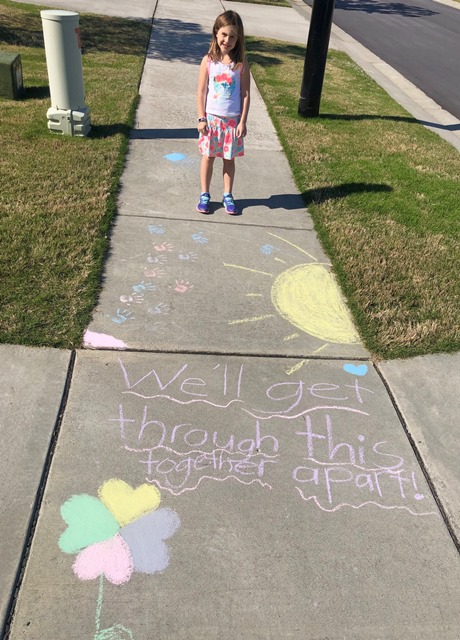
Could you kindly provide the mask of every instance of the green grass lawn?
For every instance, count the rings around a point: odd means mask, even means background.
[[[91,109],[92,131],[89,138],[74,138],[48,132],[46,113],[50,103],[40,12],[41,7],[0,1],[0,51],[20,53],[26,90],[24,99],[15,101],[0,99],[0,170],[2,187],[0,193],[0,288],[3,305],[0,320],[0,342],[61,347],[80,346],[83,328],[89,321],[100,286],[100,276],[108,241],[108,235],[115,208],[116,192],[138,96],[138,84],[141,76],[150,29],[150,24],[100,16],[80,15],[83,52],[83,70],[86,104]]]
[[[297,113],[305,50],[300,46],[249,37],[248,47],[252,73],[264,98],[292,168],[297,185],[314,220],[316,230],[331,260],[367,347],[378,357],[392,358],[460,349],[460,204],[460,154],[449,144],[425,128],[396,103],[344,54],[334,51],[329,52],[319,118],[302,119]]]

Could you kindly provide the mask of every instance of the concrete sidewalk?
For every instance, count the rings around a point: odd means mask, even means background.
[[[1,617],[8,616],[12,593],[14,610],[7,637],[57,640],[74,638],[269,639],[457,639],[460,626],[460,565],[454,540],[460,537],[458,394],[460,356],[437,356],[374,364],[363,347],[296,187],[267,112],[254,84],[246,156],[238,162],[235,190],[243,214],[232,219],[220,206],[221,178],[217,162],[212,186],[213,208],[210,217],[195,213],[199,160],[195,132],[195,94],[199,61],[207,47],[212,22],[223,6],[241,12],[248,33],[301,42],[309,27],[296,10],[208,0],[161,0],[124,6],[122,14],[146,20],[155,9],[154,24],[140,91],[141,99],[129,151],[102,294],[82,350],[76,353],[0,347],[7,382],[1,388],[1,406],[6,419],[6,464],[0,468],[5,495],[0,534],[2,540]],[[86,0],[64,1],[58,6],[89,11]],[[100,12],[118,11],[111,2],[97,4]]]

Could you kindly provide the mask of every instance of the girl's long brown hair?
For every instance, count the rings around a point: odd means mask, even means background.
[[[215,21],[213,28],[211,43],[208,54],[211,59],[215,62],[219,61],[220,55],[220,51],[218,47],[216,35],[221,28],[231,26],[235,28],[237,32],[237,41],[235,47],[229,54],[232,61],[235,65],[244,62],[245,48],[244,28],[241,18],[238,13],[228,10],[218,16]]]

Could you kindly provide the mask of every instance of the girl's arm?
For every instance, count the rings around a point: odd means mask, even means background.
[[[201,62],[199,74],[197,96],[197,112],[198,118],[206,118],[206,102],[208,87],[208,55],[205,55]],[[202,133],[206,134],[207,130],[207,122],[198,122],[198,130]]]
[[[247,132],[247,125],[246,125],[250,104],[250,76],[249,65],[246,57],[245,56],[241,76],[241,90],[242,108],[240,120],[236,132],[238,138],[245,136]]]

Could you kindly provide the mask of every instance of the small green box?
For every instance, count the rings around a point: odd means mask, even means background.
[[[0,96],[1,96],[11,99],[16,99],[21,97],[24,91],[21,59],[20,54],[13,54],[2,52],[0,52]]]

